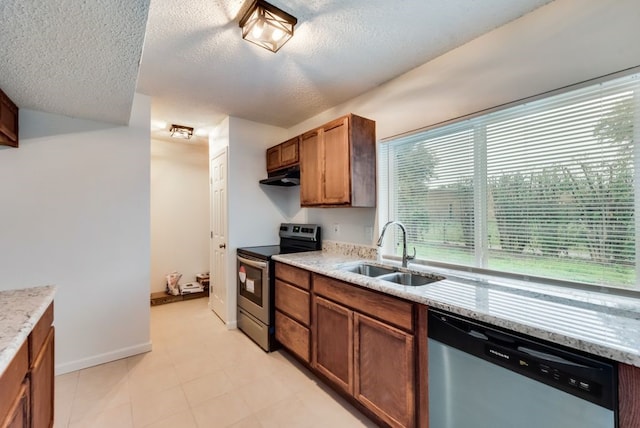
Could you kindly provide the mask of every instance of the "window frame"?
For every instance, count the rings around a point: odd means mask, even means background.
[[[487,148],[487,124],[482,118],[508,109],[581,89],[625,77],[640,78],[640,66],[564,87],[497,106],[474,113],[380,140],[378,144],[380,149],[386,146],[386,150],[391,151],[391,143],[406,139],[417,138],[429,132],[456,126],[456,131],[463,128],[465,122],[469,122],[469,126],[474,128],[473,156],[474,160],[473,180],[474,186],[473,204],[474,208],[474,265],[470,266],[426,259],[416,259],[414,263],[436,266],[508,278],[597,291],[608,292],[612,291],[637,296],[640,291],[640,214],[640,182],[634,178],[640,176],[640,126],[633,126],[634,221],[635,233],[635,288],[625,288],[621,286],[575,282],[565,279],[538,277],[531,275],[488,269],[489,248],[488,229],[488,195],[490,186],[488,177]],[[381,163],[379,167],[379,204],[378,217],[380,227],[393,218],[395,198],[391,197],[390,189],[393,189],[393,180],[396,175],[392,173],[392,167]],[[394,244],[399,238],[398,231],[394,230],[392,239],[387,238],[382,249],[382,256],[394,258]],[[634,124],[640,123],[640,90],[636,90],[634,98]],[[391,163],[392,156],[388,155],[387,162]]]

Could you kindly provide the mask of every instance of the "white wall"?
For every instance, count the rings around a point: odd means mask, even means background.
[[[279,243],[278,227],[281,222],[294,221],[299,218],[301,211],[299,200],[299,187],[284,187],[259,185],[258,181],[266,177],[266,149],[283,141],[285,133],[284,129],[233,117],[230,117],[229,180],[229,194],[234,196],[230,199],[228,208],[230,215],[229,227],[230,235],[230,245],[234,248],[245,246],[270,245]]]
[[[181,140],[177,139],[170,141],[151,139],[150,192],[151,238],[151,292],[164,291],[166,287],[166,275],[174,270],[182,273],[181,283],[194,282],[196,273],[209,272],[209,166],[208,145],[190,140]]]
[[[377,124],[377,138],[381,139],[573,84],[635,66],[640,65],[640,43],[636,42],[639,34],[640,4],[637,0],[557,0],[541,8],[470,42],[373,90],[297,125],[288,130],[288,136],[294,136],[350,112],[375,120]],[[321,223],[328,231],[333,222],[344,221],[340,236],[330,236],[334,240],[370,244],[374,241],[364,239],[363,228],[375,225],[375,211],[346,213],[332,209],[309,209],[308,221]]]
[[[150,100],[147,96],[135,95],[130,124],[125,127],[77,119],[22,109],[20,113],[20,149],[0,148],[0,192],[2,203],[0,214],[1,242],[0,253],[0,290],[52,284],[58,287],[55,303],[56,349],[56,372],[63,373],[149,350],[149,144]]]
[[[610,73],[640,64],[640,44],[631,42],[637,38],[637,24],[640,20],[640,9],[636,0],[557,0],[549,4],[354,99],[326,111],[287,130],[285,135],[277,129],[235,118],[225,119],[222,143],[229,145],[229,218],[228,311],[231,322],[235,319],[235,251],[237,247],[277,243],[275,225],[283,221],[319,223],[323,226],[323,238],[354,243],[373,244],[378,236],[377,213],[375,209],[299,209],[299,188],[266,188],[255,183],[265,175],[265,148],[351,112],[376,120],[378,140]],[[336,234],[331,227],[340,224],[340,232]],[[374,228],[373,235],[369,234],[369,228]]]
[[[227,210],[228,233],[227,254],[227,312],[225,322],[232,328],[236,323],[236,251],[238,247],[277,244],[279,240],[278,233],[278,225],[283,222],[301,222],[305,220],[304,211],[300,208],[298,187],[289,188],[259,185],[258,181],[266,176],[266,149],[285,140],[285,129],[270,126],[233,117],[227,117],[214,131],[210,139],[210,156],[214,156],[225,146],[228,151],[228,166],[227,189],[229,196]]]

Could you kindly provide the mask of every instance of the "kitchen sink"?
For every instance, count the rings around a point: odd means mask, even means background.
[[[419,286],[424,285],[438,281],[445,278],[442,277],[427,275],[405,272],[395,272],[376,277],[379,279],[395,283],[406,286]]]
[[[342,270],[370,277],[377,277],[382,275],[389,274],[396,272],[396,269],[379,266],[370,264],[363,263],[355,265],[344,267]]]
[[[381,266],[367,263],[360,263],[352,265],[348,265],[341,268],[342,271],[350,272],[369,277],[394,283],[399,285],[408,286],[419,286],[429,284],[446,278],[427,273],[409,272],[404,268]]]

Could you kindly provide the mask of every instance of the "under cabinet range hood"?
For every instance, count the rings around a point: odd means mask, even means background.
[[[299,164],[291,167],[273,171],[269,173],[267,178],[259,181],[260,184],[278,186],[284,186],[288,187],[292,186],[296,186],[300,184],[300,171]]]

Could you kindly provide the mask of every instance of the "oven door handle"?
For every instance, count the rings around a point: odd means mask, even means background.
[[[265,262],[261,262],[248,259],[244,258],[240,256],[237,256],[238,260],[243,263],[248,265],[259,269],[263,269],[267,268],[267,263]]]

